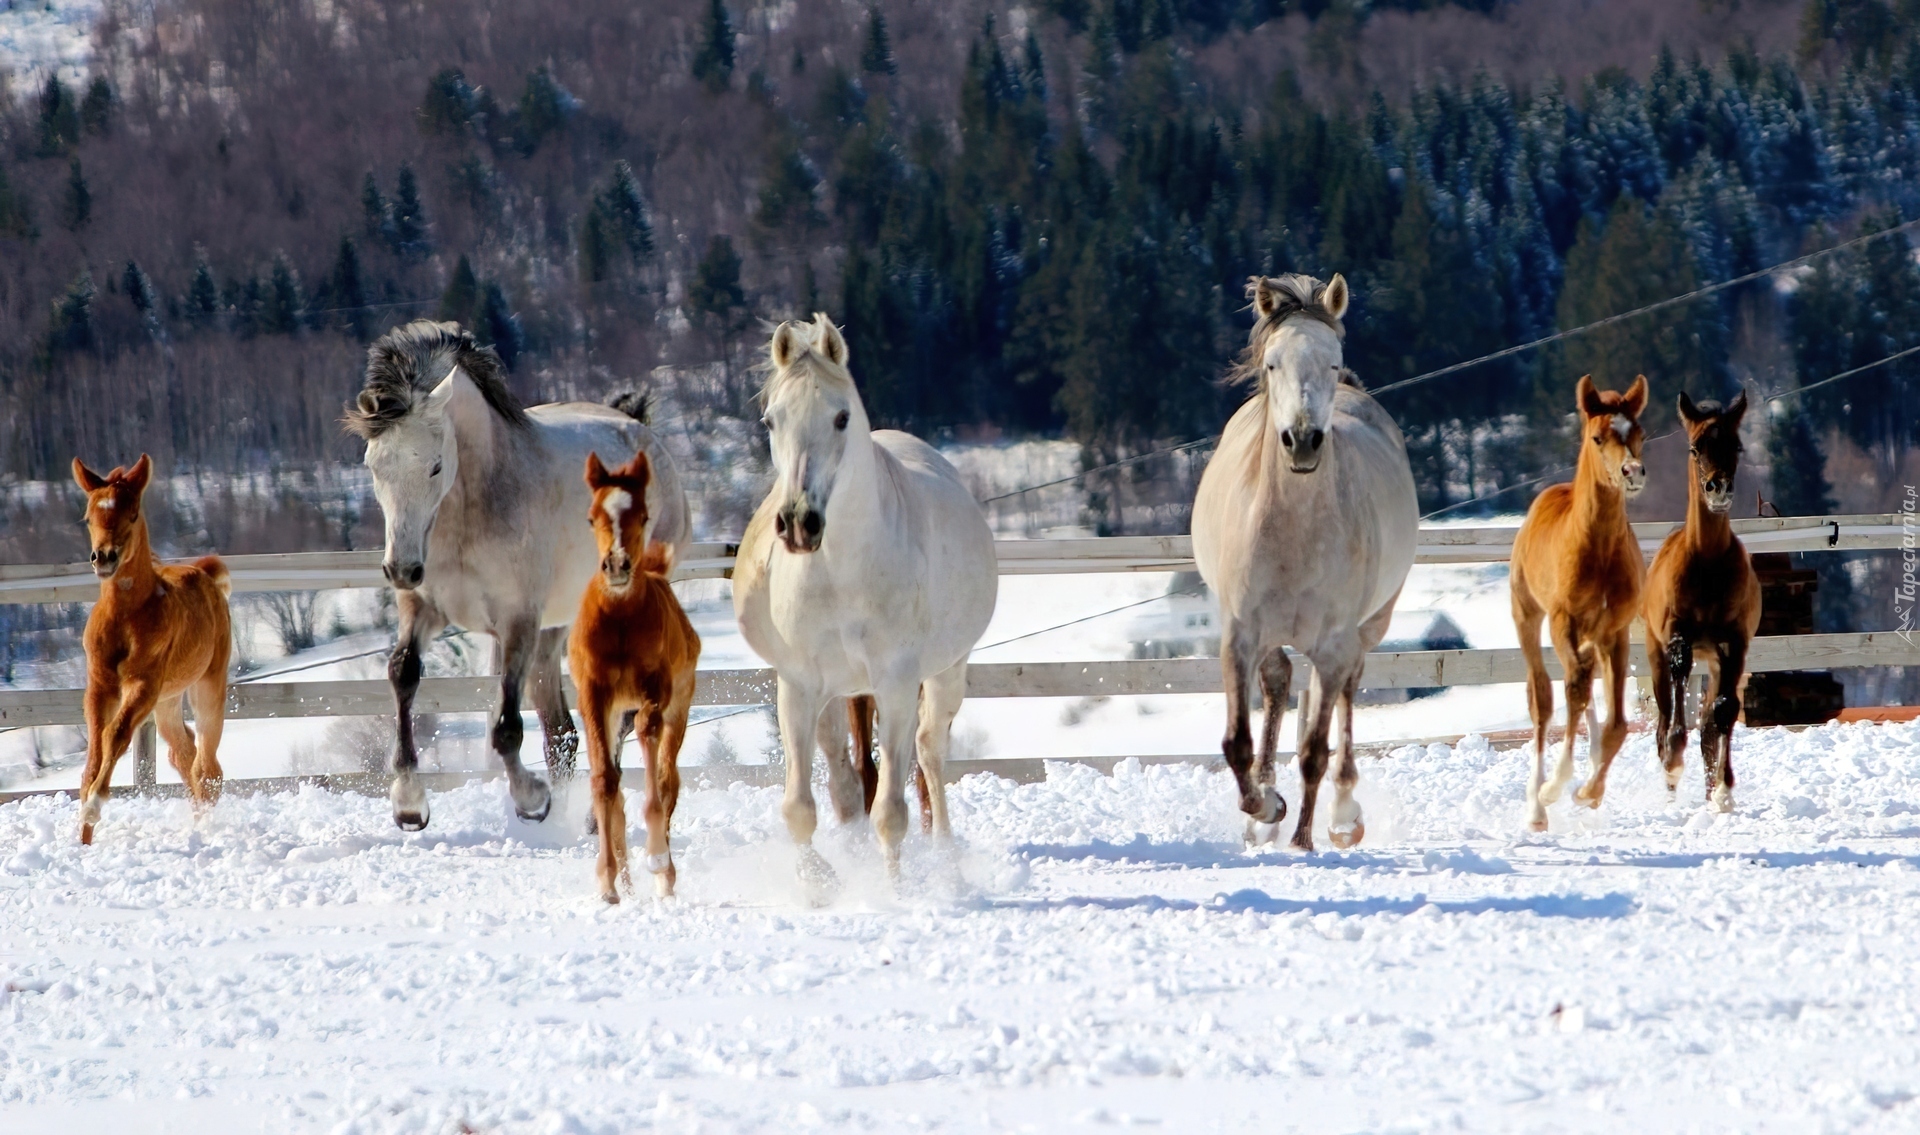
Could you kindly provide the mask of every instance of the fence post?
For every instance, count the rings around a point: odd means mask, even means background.
[[[136,760],[136,784],[139,788],[146,789],[154,787],[157,782],[157,731],[154,718],[150,715],[136,730],[134,747]]]

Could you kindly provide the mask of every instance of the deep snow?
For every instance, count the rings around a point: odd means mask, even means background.
[[[1737,814],[1704,814],[1697,761],[1669,805],[1645,737],[1630,739],[1597,814],[1556,805],[1549,835],[1520,833],[1524,758],[1477,743],[1406,749],[1362,766],[1370,843],[1348,855],[1244,851],[1226,775],[1189,766],[1123,767],[1111,778],[1063,763],[1036,786],[976,775],[952,790],[961,850],[949,862],[914,837],[899,893],[885,886],[864,828],[822,833],[848,890],[824,911],[802,907],[772,789],[689,790],[676,825],[681,898],[600,905],[573,818],[535,827],[508,820],[497,781],[439,794],[428,833],[397,833],[383,801],[320,792],[229,798],[197,826],[181,801],[113,800],[92,849],[75,844],[73,804],[42,797],[0,807],[0,1104],[8,1133],[102,1129],[224,1131],[1057,1130],[1077,1125],[1165,1130],[1913,1130],[1920,1122],[1920,1018],[1911,979],[1920,960],[1920,724],[1736,732]]]

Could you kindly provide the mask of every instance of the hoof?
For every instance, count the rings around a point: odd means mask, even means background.
[[[1350,829],[1330,828],[1328,834],[1329,840],[1336,848],[1344,850],[1357,846],[1364,838],[1366,829],[1363,821],[1356,819]]]
[[[1311,835],[1304,831],[1299,831],[1289,842],[1289,846],[1295,851],[1303,853],[1312,853],[1315,849]]]
[[[663,899],[673,897],[675,882],[673,872],[666,872],[654,876],[654,885],[656,896]]]
[[[395,778],[390,793],[394,822],[402,831],[417,832],[425,829],[429,825],[430,809],[425,791],[414,778]]]
[[[93,842],[94,826],[92,823],[82,823],[80,827],[79,837],[81,845],[89,845]]]
[[[1530,831],[1543,833],[1548,830],[1548,820],[1543,811],[1542,813],[1530,818],[1528,823],[1528,827]]]
[[[837,874],[828,862],[810,846],[802,846],[800,852],[797,873],[809,904],[816,907],[827,905],[837,894],[839,887]]]
[[[1604,789],[1589,794],[1588,787],[1583,785],[1574,795],[1575,801],[1597,811],[1604,798]]]
[[[530,799],[523,801],[518,793],[512,793],[516,815],[523,820],[535,823],[543,822],[549,814],[552,806],[552,795],[547,786],[537,781],[531,781],[529,791]]]
[[[1287,814],[1287,803],[1271,785],[1262,789],[1262,798],[1258,809],[1245,809],[1253,822],[1270,825],[1279,823]]]
[[[604,889],[601,895],[602,900],[610,905],[619,905],[620,899],[617,889],[612,888]]]
[[[1709,800],[1710,806],[1714,812],[1722,814],[1731,814],[1735,808],[1730,790],[1723,788],[1716,788],[1712,793]]]

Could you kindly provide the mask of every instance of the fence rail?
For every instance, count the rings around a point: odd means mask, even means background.
[[[1219,662],[1211,657],[1117,661],[975,664],[968,673],[970,698],[1113,696],[1221,692]],[[997,542],[1002,575],[1190,570],[1193,565],[1189,536],[1157,536]],[[254,682],[230,687],[226,717],[236,720],[385,714],[392,708],[390,687],[382,680]],[[1372,653],[1361,683],[1369,690],[1524,682],[1526,666],[1518,648]],[[1752,671],[1920,665],[1920,646],[1895,631],[1756,638],[1747,662]],[[1857,551],[1899,548],[1904,534],[1901,513],[1831,517],[1759,518],[1734,521],[1734,528],[1751,551]],[[236,592],[382,587],[378,551],[227,556]],[[0,604],[87,600],[98,594],[98,584],[86,564],[0,566]],[[1416,563],[1462,564],[1503,562],[1509,555],[1515,526],[1428,526],[1421,528]],[[0,690],[0,728],[84,724],[79,689]],[[769,669],[701,670],[695,700],[699,706],[759,706],[774,701],[774,673]],[[450,677],[423,680],[414,705],[422,713],[488,712],[498,703],[498,677]],[[731,574],[735,544],[696,543],[676,570],[676,578],[717,578]],[[1633,526],[1649,553],[1677,524],[1657,521]],[[1634,662],[1644,668],[1645,647],[1634,645]],[[1548,667],[1559,678],[1558,664],[1549,651]]]
[[[1001,575],[1182,571],[1194,568],[1190,536],[1140,536],[1044,540],[1003,540],[995,543]],[[383,587],[380,550],[225,556],[235,593]],[[1867,551],[1900,548],[1903,534],[1901,513],[1828,517],[1751,518],[1733,521],[1733,528],[1751,552]],[[82,564],[0,566],[0,605],[89,601],[97,596],[99,584],[88,565]],[[1422,526],[1415,563],[1436,564],[1498,563],[1507,561],[1517,526]],[[729,577],[737,545],[709,542],[693,544],[673,574],[676,579]],[[1678,522],[1643,522],[1632,526],[1649,556]]]

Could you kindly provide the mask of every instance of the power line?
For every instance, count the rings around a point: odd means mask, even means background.
[[[1809,263],[1815,259],[1890,236],[1920,224],[1920,218],[1912,220],[1725,281],[1697,288],[1691,291],[1526,343],[1437,369],[1383,386],[1371,393],[1379,395],[1577,336],[1596,329],[1686,302]]]
[[[1696,299],[1793,268],[1803,266],[1819,258],[1869,243],[1920,225],[1920,218],[1912,220],[1715,284],[1710,285],[1525,343],[1417,375],[1368,391],[1377,396],[1577,336],[1596,329]],[[1126,466],[1151,458],[1216,443],[1222,435],[1216,434],[1203,439],[1090,468],[1072,476],[1017,489],[985,499],[980,503],[989,504],[1036,490],[1073,482],[1098,473]],[[1877,366],[1909,353],[1904,352],[1868,366]],[[1823,380],[1821,384],[1850,376],[1851,372]]]
[[[984,651],[1103,617],[1150,603],[1168,598],[1168,594],[1159,594],[1147,598],[1015,636],[990,644],[975,647],[974,652]]]

